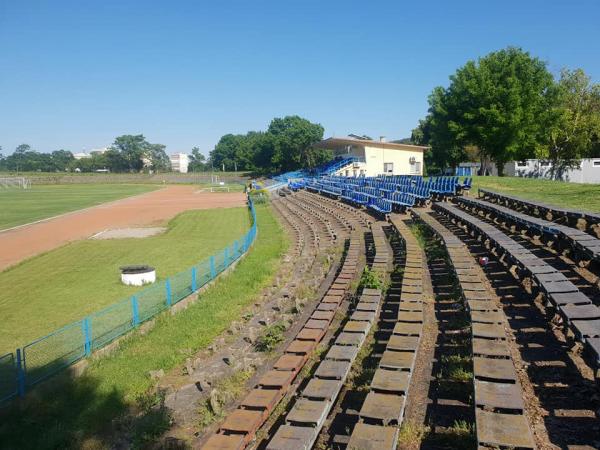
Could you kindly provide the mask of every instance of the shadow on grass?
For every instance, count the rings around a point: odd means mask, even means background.
[[[123,395],[114,388],[107,392],[100,392],[96,378],[85,375],[76,378],[65,372],[30,391],[25,399],[15,401],[0,410],[0,449],[68,449],[72,448],[101,449],[114,447],[116,435],[125,448],[144,448],[161,437],[170,427],[171,420],[168,410],[164,405],[164,395],[152,394],[139,397],[133,405],[124,401]]]

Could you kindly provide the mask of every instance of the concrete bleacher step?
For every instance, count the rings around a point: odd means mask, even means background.
[[[399,431],[397,427],[391,426],[386,426],[374,425],[363,423],[357,423],[347,445],[347,450],[395,450],[397,443]]]
[[[360,418],[367,421],[375,421],[384,425],[398,425],[402,422],[405,406],[405,396],[398,394],[388,394],[371,391],[367,396],[360,410],[359,415]]]
[[[490,250],[494,250],[506,266],[515,266],[520,277],[531,279],[534,285],[544,297],[547,306],[562,318],[564,325],[565,336],[569,338],[569,333],[582,342],[587,352],[597,354],[590,340],[600,336],[600,309],[585,295],[562,273],[542,259],[536,256],[494,226],[472,215],[466,210],[450,205],[435,204],[434,209],[467,229],[473,234],[489,242]],[[458,204],[469,205],[489,211],[501,212],[505,218],[513,213],[506,208],[502,208],[479,201],[460,200]],[[514,217],[522,219],[524,223],[540,227],[553,226],[546,222],[538,220],[533,222],[529,219],[516,216]],[[597,357],[591,363],[596,375],[596,380],[599,381],[600,368]],[[469,309],[478,308],[471,292],[469,300]],[[584,242],[588,242],[587,238],[582,238]],[[569,236],[574,234],[568,230]]]
[[[517,377],[513,362],[509,359],[491,358],[487,358],[476,356],[473,359],[473,373],[480,379],[485,380],[485,379],[503,382],[509,382],[516,383]]]
[[[528,449],[534,449],[535,446],[528,421],[524,415],[507,414],[485,411],[478,408],[476,411],[476,432],[478,445]]]
[[[428,214],[417,214],[445,243],[452,242],[453,246],[447,249],[453,269],[458,276],[461,292],[471,318],[474,402],[476,434],[479,448],[490,446],[525,448],[535,448],[529,424],[524,412],[523,392],[517,378],[509,347],[505,326],[506,317],[496,305],[494,299],[477,279],[484,280],[486,276],[480,266],[475,265],[467,269],[469,259],[473,259],[467,247],[439,222]],[[504,240],[497,234],[493,234],[497,240]],[[469,276],[469,281],[465,281],[465,276]]]

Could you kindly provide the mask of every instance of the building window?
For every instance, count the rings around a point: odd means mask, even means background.
[[[393,173],[393,163],[384,163],[384,173]]]
[[[415,162],[410,164],[410,174],[413,175],[421,175],[421,162]]]
[[[600,160],[596,160],[594,161],[593,162],[593,167],[600,167]]]
[[[550,162],[548,161],[541,161],[540,164],[541,167],[548,167],[550,166]]]
[[[517,167],[527,167],[527,162],[525,161],[517,161]]]

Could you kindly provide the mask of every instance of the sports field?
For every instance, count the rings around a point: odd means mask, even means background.
[[[238,320],[244,308],[251,304],[260,290],[270,283],[278,263],[287,246],[287,238],[267,205],[257,205],[259,231],[256,242],[246,257],[241,260],[235,271],[221,278],[202,295],[202,299],[175,316],[165,314],[159,318],[154,328],[146,335],[135,334],[124,340],[117,351],[109,356],[91,360],[84,376],[71,380],[66,373],[54,381],[53,387],[41,383],[39,390],[28,395],[23,403],[6,411],[0,422],[0,441],[9,448],[33,449],[48,448],[109,448],[103,440],[103,433],[115,419],[132,407],[151,407],[156,398],[143,395],[154,382],[148,375],[148,371],[162,368],[167,372],[180,364],[196,351],[209,345],[217,335],[226,329],[233,320]],[[131,425],[134,435],[147,440],[169,426],[169,419],[160,408]],[[243,223],[246,231],[248,224],[235,216],[240,208],[215,211],[219,215],[228,214],[223,222],[215,221],[203,228],[211,230],[203,242],[215,241],[232,222]],[[167,251],[163,250],[165,259],[173,254],[175,249]],[[212,211],[201,211],[205,218]],[[191,247],[189,253],[195,253]]]
[[[137,195],[157,189],[160,186],[148,185],[114,184],[81,184],[77,185],[34,185],[29,189],[8,189],[0,190],[0,230],[5,229],[88,207],[130,196]]]
[[[148,264],[155,267],[159,279],[175,274],[212,255],[243,235],[248,230],[250,223],[246,207],[189,211],[181,214],[168,222],[168,231],[163,234],[142,239],[85,240],[72,243],[34,258],[0,273],[0,316],[2,320],[2,332],[0,336],[0,353],[14,349],[71,322],[135,293],[139,288],[127,287],[120,283],[119,266],[130,264]]]
[[[586,210],[592,212],[600,212],[600,184],[584,184],[563,182],[548,180],[514,177],[473,177],[472,195],[477,195],[478,187],[538,201],[566,208]]]

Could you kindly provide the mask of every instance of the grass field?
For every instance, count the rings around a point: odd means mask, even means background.
[[[163,234],[143,239],[86,240],[75,242],[34,258],[0,273],[0,316],[2,320],[2,332],[0,336],[0,354],[12,350],[67,324],[137,292],[140,288],[121,285],[118,267],[123,265],[144,263],[156,267],[158,279],[176,274],[220,250],[243,235],[249,229],[249,216],[245,207],[235,208],[189,211],[179,215],[169,222],[168,231]]]
[[[474,177],[471,194],[475,196],[479,187],[538,201],[566,208],[586,210],[592,212],[600,212],[600,184],[584,184],[515,177]]]
[[[92,184],[82,185],[34,185],[29,189],[0,189],[0,230],[9,228],[65,213],[130,196],[147,192],[157,189],[157,186],[147,185],[136,185],[118,184],[112,185]]]
[[[150,408],[157,401],[156,397],[144,395],[153,384],[147,372],[162,368],[166,372],[182,363],[196,351],[208,345],[235,320],[239,320],[242,310],[254,302],[259,291],[271,282],[279,261],[287,246],[287,238],[267,205],[258,205],[257,209],[259,232],[254,246],[233,272],[222,277],[202,295],[200,300],[175,316],[164,314],[158,319],[155,327],[146,335],[135,334],[124,340],[117,351],[109,356],[91,361],[84,376],[73,380],[64,374],[50,386],[42,385],[27,397],[22,405],[13,407],[0,416],[0,441],[8,448],[29,449],[82,448],[97,449],[110,447],[110,441],[105,430],[132,405],[146,413],[135,420],[120,424],[138,438],[140,447],[169,424],[162,411]]]

